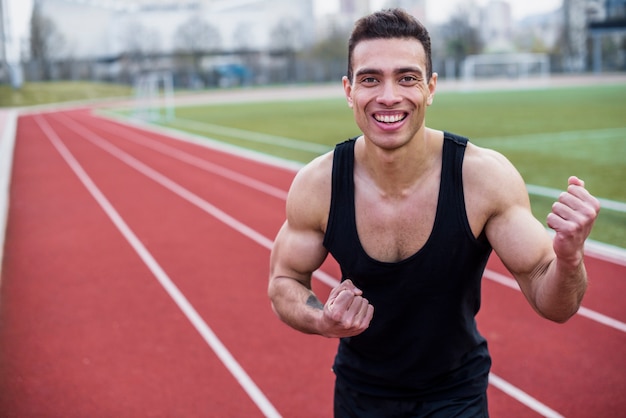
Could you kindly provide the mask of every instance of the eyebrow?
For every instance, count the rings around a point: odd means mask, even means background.
[[[393,74],[417,73],[420,75],[424,75],[424,71],[421,68],[413,66],[407,67],[401,67],[393,70]],[[355,78],[363,75],[383,75],[384,72],[380,69],[372,68],[364,68],[358,70],[355,74]]]

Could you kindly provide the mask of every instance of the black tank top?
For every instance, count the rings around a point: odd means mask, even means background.
[[[341,339],[333,368],[337,376],[357,391],[377,396],[414,398],[432,400],[475,395],[485,391],[491,362],[485,339],[478,333],[475,318],[480,306],[481,278],[492,249],[483,234],[477,239],[473,235],[466,215],[462,182],[462,165],[468,139],[445,132],[444,137],[441,178],[436,215],[431,235],[420,250],[408,258],[396,263],[381,262],[370,257],[361,246],[356,228],[354,188],[354,139],[338,144],[334,153],[331,205],[324,245],[341,266],[342,280],[350,278],[374,307],[374,316],[368,329],[358,336]]]

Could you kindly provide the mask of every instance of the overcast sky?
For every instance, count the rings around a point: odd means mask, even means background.
[[[515,1],[509,0],[509,2],[512,6],[512,12],[515,19],[538,13],[553,11],[562,5],[562,0],[519,0]],[[454,10],[457,4],[466,2],[466,0],[427,0],[427,11],[429,18],[433,21],[438,22],[445,21]],[[336,10],[339,2],[332,0],[315,0],[316,8],[319,13]],[[386,0],[371,0],[372,8],[379,9],[385,5]],[[491,0],[476,0],[479,5],[485,5]]]
[[[27,35],[27,29],[32,7],[32,0],[5,0],[12,17],[11,21],[15,40],[19,40],[24,39]],[[550,11],[554,10],[561,6],[563,0],[518,0],[509,2],[512,6],[513,17],[517,19],[528,15]],[[445,21],[448,16],[454,11],[457,5],[468,0],[427,0],[427,12],[430,19],[435,22]],[[321,14],[337,10],[338,4],[338,0],[314,0],[316,12]],[[373,8],[378,9],[384,6],[386,0],[372,0],[372,4]],[[490,0],[476,0],[479,5],[486,5]],[[12,51],[6,51],[10,54]]]

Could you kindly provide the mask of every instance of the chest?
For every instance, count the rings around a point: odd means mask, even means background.
[[[440,182],[434,181],[400,198],[388,198],[370,190],[355,182],[355,222],[359,241],[366,253],[375,260],[392,263],[407,259],[424,247],[434,233],[436,220],[440,228],[449,230],[451,224],[476,238],[482,234],[491,212],[490,199],[473,197],[468,199],[466,195],[472,196],[472,190],[466,190],[454,199],[440,197]]]
[[[420,250],[428,240],[432,233],[437,213],[439,182],[408,192],[400,196],[391,197],[382,195],[375,190],[371,190],[364,185],[355,184],[355,209],[356,225],[360,243],[367,254],[374,259],[385,262],[396,262],[406,259]]]

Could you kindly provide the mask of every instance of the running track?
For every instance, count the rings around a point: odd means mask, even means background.
[[[299,334],[281,323],[272,313],[266,294],[269,248],[284,216],[284,199],[294,171],[91,115],[88,109],[21,115],[17,129],[0,292],[0,417],[252,417],[256,416],[331,417],[335,340]],[[532,311],[495,256],[489,263],[483,286],[483,306],[478,318],[480,329],[489,341],[494,363],[489,394],[492,417],[617,417],[626,415],[626,264],[587,257],[591,283],[580,314],[561,326],[541,319]],[[328,260],[313,287],[323,300],[338,275],[337,265]]]

